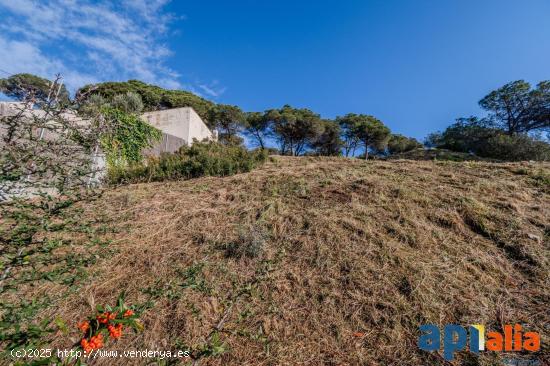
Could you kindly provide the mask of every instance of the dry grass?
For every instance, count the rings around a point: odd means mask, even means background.
[[[418,325],[426,323],[484,324],[499,332],[504,323],[519,323],[542,334],[543,350],[536,355],[543,362],[549,362],[550,246],[550,206],[548,182],[538,176],[548,177],[549,164],[500,164],[477,162],[364,161],[339,158],[277,158],[256,171],[231,177],[132,185],[113,190],[84,210],[89,215],[105,214],[120,231],[110,235],[117,253],[93,267],[93,281],[67,297],[59,298],[46,316],[60,316],[71,324],[87,315],[94,304],[112,303],[121,290],[126,290],[129,303],[149,303],[154,306],[144,313],[145,332],[127,336],[109,348],[177,349],[184,345],[196,348],[211,341],[215,328],[226,348],[222,356],[201,358],[200,365],[405,365],[446,364],[440,355],[417,349]],[[478,359],[464,352],[457,355],[456,365],[497,365],[502,355],[483,353]],[[26,298],[64,292],[61,286],[47,283],[25,289]],[[68,347],[79,335],[75,332],[59,337],[54,345]],[[116,364],[142,364],[143,360],[119,359]],[[112,364],[107,359],[94,364]]]

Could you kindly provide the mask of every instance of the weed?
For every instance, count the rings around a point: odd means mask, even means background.
[[[227,244],[225,248],[225,253],[227,257],[239,259],[244,257],[249,258],[256,258],[262,255],[267,237],[265,230],[261,226],[255,225],[247,229],[242,229],[240,230],[238,239]]]

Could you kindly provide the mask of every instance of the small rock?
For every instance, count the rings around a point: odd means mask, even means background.
[[[530,233],[527,234],[527,235],[529,239],[536,241],[540,243],[542,241],[541,237]]]

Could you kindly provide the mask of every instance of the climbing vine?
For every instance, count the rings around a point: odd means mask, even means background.
[[[143,121],[138,115],[126,113],[118,109],[110,107],[102,107],[102,113],[106,122],[110,127],[107,132],[101,137],[101,146],[106,155],[107,163],[111,167],[130,165],[141,162],[143,158],[142,151],[146,148],[151,147],[154,142],[160,140],[162,135],[161,131]]]

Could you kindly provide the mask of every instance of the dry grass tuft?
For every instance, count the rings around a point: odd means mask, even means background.
[[[67,298],[58,298],[53,310],[43,316],[61,316],[70,324],[86,315],[94,303],[112,303],[122,288],[127,292],[128,303],[152,303],[144,315],[145,331],[139,335],[124,337],[114,348],[174,349],[185,345],[195,348],[206,347],[217,332],[224,351],[220,356],[200,359],[200,365],[445,365],[441,356],[420,351],[416,345],[419,324],[482,324],[499,331],[504,323],[519,323],[542,334],[543,349],[537,356],[544,363],[549,354],[550,254],[550,204],[547,178],[550,166],[541,164],[499,164],[482,162],[366,161],[338,158],[278,158],[257,171],[230,177],[132,185],[114,190],[84,210],[88,215],[105,214],[119,230],[117,234],[108,234],[117,253],[95,265],[93,280]],[[478,358],[461,352],[454,365],[495,365],[502,356],[485,352]],[[62,290],[49,283],[28,289],[25,296],[29,298]],[[66,347],[78,335],[74,332],[59,339],[57,345]],[[128,364],[144,362],[128,359],[116,361]],[[110,364],[107,359],[95,364]]]

